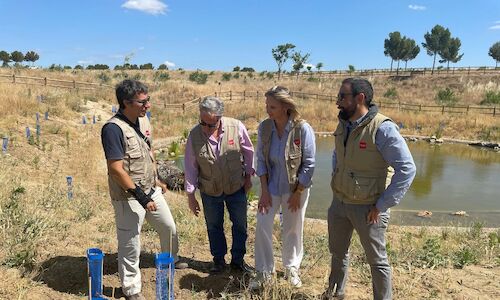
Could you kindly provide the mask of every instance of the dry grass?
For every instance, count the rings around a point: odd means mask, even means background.
[[[116,265],[116,237],[113,212],[108,195],[105,161],[100,142],[100,129],[104,121],[111,116],[112,94],[110,90],[84,93],[60,89],[29,86],[5,84],[0,84],[0,134],[10,136],[8,154],[0,157],[0,230],[0,299],[78,299],[85,295],[87,287],[84,253],[87,248],[99,246],[106,254],[104,284],[108,297],[119,287]],[[499,230],[486,230],[477,224],[468,229],[434,229],[399,227],[390,227],[388,235],[390,257],[394,267],[394,298],[417,299],[438,297],[456,299],[499,298],[500,248],[498,241]],[[184,195],[169,192],[166,197],[172,210],[180,233],[181,255],[191,259],[192,269],[182,270],[176,273],[176,295],[178,299],[202,299],[224,297],[231,299],[316,299],[325,287],[329,269],[326,226],[324,222],[311,220],[305,226],[305,255],[302,270],[304,288],[293,290],[278,276],[278,285],[259,294],[251,294],[244,290],[249,280],[229,273],[218,276],[209,276],[206,271],[210,260],[206,230],[203,218],[196,218],[189,213]],[[471,138],[460,128],[466,128],[478,135],[482,129],[499,125],[497,119],[480,116],[459,117],[444,115],[433,116],[390,111],[385,113],[407,125],[403,131],[412,132],[418,123],[422,134],[432,134],[439,122],[445,122],[444,136]],[[369,273],[358,239],[354,238],[352,252],[352,270],[348,285],[348,292],[353,299],[369,299],[371,294]],[[212,93],[217,84],[211,81],[202,87],[179,78],[184,74],[173,74],[171,79],[156,86],[151,93],[155,98],[170,95],[172,102],[179,102],[183,94],[190,97]],[[155,107],[153,112],[156,137],[179,136],[197,121],[196,113],[176,114]],[[336,108],[329,102],[307,102],[298,100],[303,115],[317,131],[328,131],[335,127]],[[143,254],[142,269],[145,295],[149,298],[154,298],[154,268],[151,254],[160,250],[157,235],[146,225],[142,236]],[[227,103],[227,114],[242,119],[250,129],[256,129],[259,120],[265,117],[263,101],[248,101],[244,103]],[[274,83],[258,79],[246,84],[241,80],[223,84],[233,89],[264,90]],[[30,126],[34,135],[36,111],[41,114],[41,137],[29,143],[25,136],[25,126]],[[249,211],[249,225],[248,262],[252,263],[255,220],[255,211]],[[66,175],[74,176],[74,200],[67,200]],[[100,116],[97,125],[81,125],[82,114]],[[300,82],[293,89],[315,92],[318,83]],[[83,81],[92,81],[99,72],[83,72],[72,75]],[[52,75],[67,79],[68,73],[47,72],[46,76]],[[339,83],[324,82],[321,89],[327,86],[333,91]],[[279,230],[275,230],[276,253],[279,253]],[[453,267],[461,262],[470,264],[461,270]],[[36,100],[36,95],[45,95],[47,99],[40,103]],[[50,111],[49,121],[43,120],[44,111]],[[290,86],[296,82],[292,80],[283,84]],[[277,256],[277,268],[281,270],[280,260]]]

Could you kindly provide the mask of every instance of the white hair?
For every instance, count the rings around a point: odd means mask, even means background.
[[[210,96],[206,96],[200,101],[199,106],[200,112],[206,112],[214,115],[220,117],[223,115],[224,111],[224,105],[222,101],[218,97]]]

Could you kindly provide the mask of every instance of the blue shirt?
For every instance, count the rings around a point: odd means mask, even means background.
[[[394,170],[394,174],[389,185],[376,202],[376,206],[379,211],[384,212],[390,208],[398,204],[408,190],[416,174],[416,167],[409,149],[404,139],[399,132],[397,125],[389,121],[382,123],[376,133],[375,140],[376,147],[384,159]],[[353,122],[349,122],[347,129],[350,133],[364,118],[366,115]],[[336,166],[336,152],[334,149],[332,159],[332,166],[334,171]]]
[[[277,196],[281,195],[290,194],[290,187],[287,174],[285,156],[285,148],[292,124],[290,119],[285,128],[283,136],[279,138],[275,124],[272,122],[272,128],[269,157],[270,166],[271,170],[267,170],[266,161],[263,154],[263,146],[261,138],[262,134],[260,125],[258,130],[257,157],[257,165],[256,176],[261,176],[267,174],[269,192],[273,195]],[[302,154],[301,165],[298,171],[298,177],[299,183],[306,187],[310,187],[315,165],[315,155],[316,149],[314,132],[312,128],[308,123],[304,122],[301,128],[301,148]]]

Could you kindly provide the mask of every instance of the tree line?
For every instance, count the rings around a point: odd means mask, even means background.
[[[461,60],[464,54],[460,52],[461,42],[458,37],[452,37],[449,29],[437,24],[428,32],[424,36],[425,41],[421,44],[426,50],[428,55],[433,57],[433,62],[431,74],[434,72],[436,59],[439,54],[440,58],[439,63],[447,63],[448,70],[450,62],[455,63]],[[397,74],[399,71],[399,62],[404,60],[406,69],[408,61],[415,59],[421,51],[415,40],[408,37],[404,36],[398,31],[390,32],[388,38],[384,40],[384,55],[391,58],[391,65],[390,69],[392,72],[393,66],[393,62],[397,61]],[[272,55],[277,64],[279,77],[283,70],[283,66],[290,57],[294,62],[292,67],[293,71],[298,74],[305,65],[310,57],[309,53],[303,54],[294,50],[296,45],[289,43],[280,45],[272,49]],[[488,53],[496,62],[495,68],[497,68],[500,60],[500,41],[491,46]],[[316,67],[318,71],[323,67],[323,63],[318,63]],[[354,71],[354,66],[349,65],[349,70]],[[310,72],[311,66],[307,67]]]
[[[0,52],[0,59],[2,62],[2,67],[8,67],[10,62],[14,62],[16,67],[17,67],[21,65],[23,61],[31,62],[33,65],[39,58],[39,54],[38,54],[34,51],[29,51],[24,54],[20,51],[14,51],[9,53],[9,52],[3,50],[1,51]]]

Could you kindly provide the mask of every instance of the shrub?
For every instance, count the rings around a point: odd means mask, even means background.
[[[311,77],[310,77],[306,80],[309,82],[318,82],[321,80],[319,78]]]
[[[424,268],[431,268],[446,265],[446,261],[441,252],[441,245],[439,239],[435,237],[433,237],[426,240],[422,249],[421,253],[418,255],[417,260],[418,260],[417,265],[418,265]]]
[[[458,251],[454,253],[453,258],[453,262],[455,267],[458,268],[462,268],[467,265],[472,264],[477,264],[478,262],[478,257],[477,250],[475,250],[468,246],[464,246]]]
[[[266,73],[267,80],[268,79],[272,79],[274,77],[273,73],[270,72]]]
[[[239,73],[235,73],[233,76],[233,78],[237,79],[241,76],[240,75]]]
[[[386,92],[384,93],[383,97],[390,99],[396,99],[398,98],[398,94],[395,87],[390,87],[392,88],[388,88]]]
[[[455,104],[458,100],[458,98],[455,94],[450,88],[447,88],[443,90],[439,90],[437,94],[435,99],[438,104],[450,106]]]
[[[170,79],[170,75],[168,73],[164,72],[156,72],[154,76],[154,81],[165,81]]]
[[[232,76],[231,73],[223,73],[222,76],[221,80],[224,81],[228,81],[230,80]]]
[[[208,76],[208,75],[202,72],[198,71],[195,72],[190,74],[189,76],[189,80],[197,83],[198,84],[204,84],[207,82]]]
[[[482,105],[488,105],[492,104],[495,105],[500,104],[500,92],[489,91],[487,92],[486,92],[483,99],[480,103]]]
[[[98,76],[97,76],[100,81],[105,84],[110,82],[111,79],[110,78],[107,74],[103,72],[103,73],[98,74]]]

